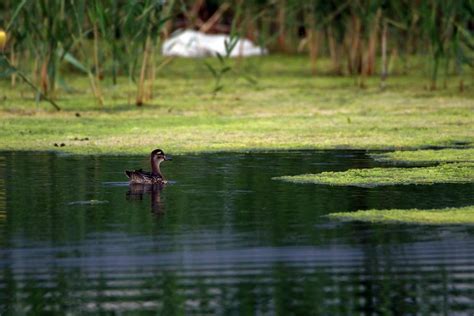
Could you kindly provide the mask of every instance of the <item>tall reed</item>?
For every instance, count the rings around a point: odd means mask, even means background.
[[[470,0],[447,1],[443,0],[395,1],[363,0],[306,1],[302,0],[166,0],[2,0],[0,4],[0,23],[8,35],[8,45],[1,44],[10,65],[28,76],[44,97],[54,99],[63,71],[72,69],[61,65],[67,64],[88,77],[93,95],[99,105],[103,105],[102,80],[111,78],[112,84],[116,84],[120,75],[127,75],[130,83],[136,85],[135,104],[139,106],[152,100],[157,69],[163,66],[169,59],[160,60],[158,52],[161,39],[167,36],[180,25],[208,32],[231,30],[233,38],[247,37],[269,48],[271,52],[296,53],[299,43],[304,43],[309,56],[308,67],[313,75],[321,74],[319,67],[321,57],[330,57],[332,74],[353,76],[361,87],[365,86],[367,77],[377,74],[381,76],[381,85],[385,86],[395,56],[400,56],[406,71],[410,71],[409,56],[420,55],[426,60],[429,71],[429,89],[435,89],[448,85],[447,76],[454,73],[459,75],[459,89],[464,90],[463,71],[473,65],[474,38],[472,30],[472,17],[474,13],[474,2]],[[215,70],[217,83],[214,88],[220,89],[222,76],[230,71],[224,55]],[[12,84],[18,84],[18,71],[8,74]],[[444,86],[437,83],[443,74]]]

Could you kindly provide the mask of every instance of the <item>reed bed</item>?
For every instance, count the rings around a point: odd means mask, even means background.
[[[278,0],[179,1],[171,0],[36,0],[5,0],[0,3],[0,77],[10,81],[14,89],[22,80],[32,86],[37,100],[48,100],[59,109],[56,103],[58,89],[71,90],[67,78],[72,73],[80,73],[88,78],[91,93],[99,106],[108,104],[103,92],[103,80],[108,78],[116,85],[119,76],[125,77],[137,88],[134,97],[137,107],[150,102],[154,99],[156,72],[171,60],[159,55],[161,42],[177,29],[195,29],[210,33],[229,33],[233,39],[246,37],[269,49],[271,53],[308,54],[308,68],[314,77],[322,74],[318,61],[322,58],[331,58],[330,74],[355,78],[353,83],[362,88],[366,87],[368,77],[380,76],[380,87],[385,88],[394,63],[402,63],[404,73],[410,73],[412,56],[417,55],[423,58],[427,89],[434,90],[448,86],[448,77],[457,76],[457,85],[461,93],[465,88],[463,72],[472,71],[474,40],[473,30],[474,2],[470,0],[449,1],[437,0],[408,1],[344,0],[328,1]],[[214,93],[222,89],[221,80],[225,73],[235,70],[247,78],[251,77],[246,69],[240,69],[237,62],[231,69],[221,56],[216,56],[217,68],[210,62],[207,68],[215,77]]]

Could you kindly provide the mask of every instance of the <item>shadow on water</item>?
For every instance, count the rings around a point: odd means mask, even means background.
[[[300,151],[270,153],[193,155],[179,157],[163,166],[164,173],[176,182],[166,186],[127,186],[122,170],[146,167],[143,157],[97,157],[59,156],[42,153],[0,152],[0,315],[51,312],[72,313],[87,312],[187,314],[300,314],[306,315],[389,314],[469,314],[474,311],[474,229],[466,226],[448,226],[390,225],[332,222],[322,215],[337,211],[351,211],[376,208],[433,208],[474,204],[473,185],[396,186],[367,188],[293,184],[270,180],[274,176],[374,167],[375,163],[362,151]]]

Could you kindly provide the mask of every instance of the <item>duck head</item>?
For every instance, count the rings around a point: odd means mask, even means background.
[[[157,175],[163,178],[164,180],[164,178],[161,172],[160,167],[161,162],[169,160],[172,160],[171,157],[165,155],[165,153],[160,149],[156,149],[151,152],[151,161],[152,173],[153,175]]]
[[[173,160],[172,159],[172,158],[166,155],[165,154],[161,149],[156,149],[151,152],[151,157],[152,161],[154,161],[158,163],[160,163],[163,161]]]

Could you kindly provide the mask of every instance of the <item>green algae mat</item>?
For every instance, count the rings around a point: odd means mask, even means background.
[[[373,159],[379,162],[385,162],[393,164],[404,164],[408,165],[417,164],[429,164],[447,162],[474,162],[474,148],[446,148],[448,149],[428,150],[404,151],[397,151],[379,154],[369,154]]]
[[[400,151],[378,154],[369,154],[375,161],[393,164],[414,165],[439,164],[435,166],[415,167],[396,167],[361,169],[352,169],[342,172],[325,172],[317,174],[308,174],[278,177],[274,179],[297,183],[307,183],[343,186],[374,187],[388,185],[406,185],[415,184],[424,185],[450,183],[474,183],[474,148],[451,149],[405,151]],[[380,223],[401,223],[427,225],[454,225],[459,224],[470,225],[474,224],[474,205],[465,207],[438,209],[381,209],[361,210],[354,212],[339,212],[326,215],[332,219],[347,221],[358,221]]]
[[[378,210],[362,210],[354,212],[347,212],[333,213],[326,216],[330,218],[345,221],[358,221],[369,222],[392,223],[422,224],[429,225],[454,225],[459,224],[474,225],[474,206],[465,206],[467,207],[438,209],[423,210],[415,209],[400,209]]]
[[[318,174],[308,174],[277,177],[273,179],[297,183],[307,183],[331,185],[348,186],[371,187],[389,185],[430,184],[443,183],[467,183],[474,182],[474,163],[450,163],[432,167],[402,168],[381,168],[359,169],[352,169],[342,172],[325,172]]]

